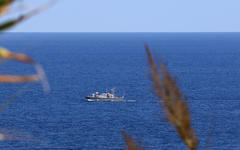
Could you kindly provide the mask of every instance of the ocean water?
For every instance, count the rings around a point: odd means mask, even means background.
[[[198,149],[206,149],[209,136],[210,138],[210,150],[226,149],[239,150],[240,146],[240,46],[240,33],[8,33],[0,35],[0,45],[16,52],[24,53],[32,57],[44,67],[52,90],[48,95],[44,93],[39,83],[29,84],[27,90],[0,114],[0,133],[6,134],[8,141],[0,141],[0,148],[5,150],[16,149],[75,149],[100,150],[121,149],[126,145],[120,132],[125,131],[131,135],[147,149],[156,150],[181,150],[186,148],[172,127],[159,117],[163,113],[156,102],[157,98],[152,93],[151,83],[146,75],[148,71],[146,55],[144,49],[144,44],[148,43],[156,60],[163,59],[171,73],[176,77],[178,83],[187,99],[192,116],[192,124],[200,141]],[[118,95],[125,95],[127,100],[134,100],[137,102],[86,102],[84,96],[96,91],[103,92],[114,87]],[[36,72],[32,66],[11,61],[6,61],[0,68],[1,74],[31,74]],[[2,103],[17,91],[25,86],[24,84],[0,84],[0,102]]]

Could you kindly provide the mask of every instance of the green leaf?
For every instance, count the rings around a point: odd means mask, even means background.
[[[11,3],[15,0],[0,0],[0,6],[6,5]]]
[[[11,20],[6,22],[2,24],[0,24],[0,31],[2,31],[12,27],[17,24],[21,22],[21,20],[22,22],[24,18],[25,17],[21,16],[20,17],[14,20]]]
[[[10,4],[14,2],[16,0],[0,0],[0,15],[5,13],[8,9]]]
[[[37,8],[31,11],[26,14],[20,16],[16,19],[10,20],[5,22],[1,24],[0,25],[0,32],[2,32],[2,31],[10,28],[21,22],[30,18],[33,16],[37,15],[38,14],[44,10],[52,6],[53,4],[54,6],[57,1],[58,3],[58,0],[52,0],[50,1],[44,5]],[[7,1],[12,1],[12,2],[16,0],[6,0]],[[5,1],[5,0],[0,0],[0,3],[1,4],[1,2],[1,1]],[[0,15],[1,14],[1,10],[0,10]],[[1,9],[1,5],[0,4],[0,7],[0,8]]]

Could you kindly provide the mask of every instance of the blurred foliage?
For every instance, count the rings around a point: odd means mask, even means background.
[[[39,13],[55,4],[58,0],[52,0],[47,3],[46,4],[34,9],[27,13],[23,15],[19,15],[17,18],[13,19],[11,19],[0,24],[0,32],[1,32],[14,26],[26,20]],[[17,1],[15,0],[0,0],[0,15],[4,15],[8,10],[13,3]]]
[[[44,88],[45,91],[49,91],[50,88],[46,79],[44,71],[41,66],[37,63],[30,57],[24,54],[18,53],[14,53],[5,48],[0,48],[0,59],[3,60],[9,59],[10,60],[14,60],[19,62],[26,63],[32,65],[36,68],[37,74],[24,76],[16,75],[0,75],[0,82],[9,83],[32,82],[42,81]],[[56,2],[55,0],[54,1],[50,1],[46,4],[40,7],[34,9],[27,13],[23,15],[21,15],[15,19],[11,19],[0,24],[0,32],[5,31],[5,30],[10,28],[27,19],[28,19],[34,15],[35,15],[47,8]],[[0,0],[0,15],[2,16],[9,10],[11,6],[17,0]]]
[[[179,136],[186,145],[187,146],[189,150],[196,150],[198,147],[198,140],[196,136],[195,132],[191,125],[191,117],[186,100],[183,98],[183,94],[180,89],[177,85],[175,79],[166,68],[166,66],[161,62],[160,61],[160,66],[158,67],[155,62],[148,46],[147,47],[147,44],[145,48],[147,53],[149,64],[150,73],[149,75],[150,79],[152,82],[154,93],[159,99],[159,103],[165,114],[167,120],[176,130]]]
[[[0,15],[4,14],[8,9],[10,5],[10,4],[14,2],[14,0],[0,0]]]
[[[198,140],[192,127],[191,126],[191,118],[186,101],[184,100],[181,92],[176,83],[174,79],[168,71],[163,63],[160,64],[160,69],[158,69],[154,61],[151,53],[147,45],[146,50],[149,62],[150,74],[150,78],[152,82],[154,89],[155,94],[159,99],[159,103],[161,107],[164,111],[167,119],[169,123],[173,125],[180,137],[187,146],[189,150],[196,150],[198,146]],[[44,71],[41,66],[37,63],[30,57],[24,54],[20,53],[14,53],[5,48],[0,48],[0,59],[5,60],[12,60],[32,65],[36,68],[36,74],[23,76],[21,75],[0,75],[0,83],[14,83],[33,82],[37,82],[41,81],[43,85],[45,92],[50,90]],[[16,18],[0,23],[0,33],[18,24],[27,19],[28,19],[54,4],[58,0],[52,0],[47,4],[32,10],[24,15],[20,15]],[[122,132],[123,137],[127,145],[124,149],[127,150],[143,150],[143,147],[138,143],[130,136],[126,132]],[[11,6],[17,0],[0,0],[0,17],[4,15],[8,11]],[[0,112],[4,111],[9,104],[11,103],[24,91],[25,87],[16,92],[16,93],[7,99],[4,103],[0,105]],[[4,140],[4,135],[0,133],[0,140]]]
[[[0,24],[0,31],[6,30],[7,29],[17,24],[18,23],[20,23],[23,19],[23,17],[19,17],[19,18],[8,21],[5,22]],[[4,15],[8,10],[11,5],[15,0],[0,0],[0,15]]]
[[[6,60],[11,60],[16,61],[22,63],[29,64],[34,67],[35,67],[36,71],[36,73],[35,74],[27,75],[12,75],[8,74],[6,75],[0,74],[0,83],[20,83],[37,82],[41,82],[43,86],[44,91],[47,92],[50,90],[44,71],[41,66],[30,57],[24,54],[20,53],[14,53],[5,48],[0,48],[0,65]],[[8,29],[37,14],[48,7],[54,3],[51,2],[57,2],[55,1],[51,1],[45,5],[42,6],[32,10],[29,12],[23,15],[19,15],[17,18],[8,20],[9,21],[3,21],[0,25],[0,33]],[[22,94],[24,93],[28,86],[28,84],[27,84],[22,88],[21,88],[8,98],[1,103],[0,106],[0,113],[1,113],[12,103]],[[16,0],[0,0],[0,17],[2,17],[5,15]],[[9,140],[5,134],[0,133],[0,140]]]
[[[126,144],[128,145],[123,149],[126,150],[144,150],[144,149],[141,144],[142,143],[138,143],[134,140],[136,139],[134,139],[125,132],[123,131],[121,132]]]

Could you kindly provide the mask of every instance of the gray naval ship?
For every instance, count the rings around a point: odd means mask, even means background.
[[[87,101],[122,101],[124,100],[124,96],[120,97],[115,96],[114,88],[113,90],[112,88],[111,93],[107,92],[105,93],[101,93],[101,94],[98,92],[92,93],[92,94],[91,96],[87,96],[85,97]]]

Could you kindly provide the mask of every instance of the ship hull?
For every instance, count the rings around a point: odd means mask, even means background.
[[[87,101],[112,101],[110,102],[119,101],[123,101],[124,99],[124,97],[120,97],[110,98],[102,98],[94,97],[86,96]]]

